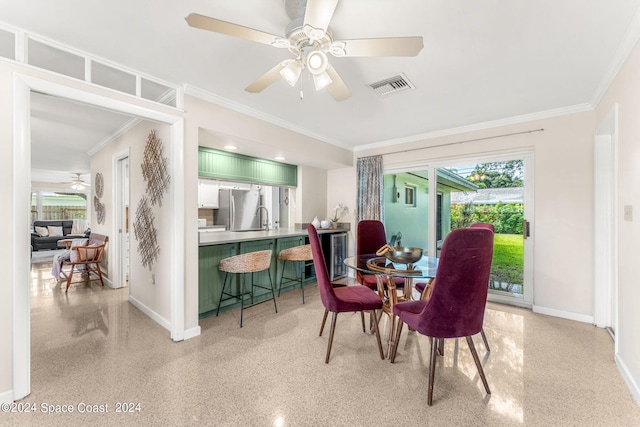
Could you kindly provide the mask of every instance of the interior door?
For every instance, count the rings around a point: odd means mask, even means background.
[[[116,188],[116,214],[117,240],[116,245],[117,273],[118,287],[128,286],[129,282],[130,260],[130,222],[129,189],[129,159],[128,154],[119,157],[116,162],[115,173],[116,178],[115,182]]]

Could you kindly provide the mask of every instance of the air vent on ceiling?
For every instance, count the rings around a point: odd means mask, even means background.
[[[415,87],[403,73],[391,77],[368,85],[371,88],[380,96],[384,96],[401,91],[411,89],[415,89]]]

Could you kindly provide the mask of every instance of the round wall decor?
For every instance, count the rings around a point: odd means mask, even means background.
[[[98,198],[102,198],[103,197],[104,185],[104,179],[102,173],[98,172],[95,177],[95,191]]]

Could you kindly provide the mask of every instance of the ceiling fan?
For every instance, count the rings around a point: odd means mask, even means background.
[[[351,92],[329,61],[327,54],[337,57],[361,57],[416,56],[424,46],[422,36],[407,37],[375,38],[340,40],[333,40],[329,25],[339,0],[284,0],[288,11],[296,7],[297,15],[286,28],[285,38],[255,29],[193,13],[186,18],[187,23],[192,27],[237,37],[289,50],[296,57],[281,62],[244,89],[249,92],[254,93],[260,92],[282,77],[291,87],[296,85],[305,68],[312,76],[316,90],[326,88],[336,101],[341,101],[351,96]]]
[[[87,186],[87,183],[81,178],[80,173],[75,173],[76,177],[72,180],[71,185],[71,189],[75,190],[76,191],[80,191],[84,190]]]

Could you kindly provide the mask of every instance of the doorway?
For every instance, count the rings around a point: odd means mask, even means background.
[[[13,400],[18,400],[30,394],[31,353],[30,296],[29,279],[30,263],[28,239],[25,239],[23,230],[29,230],[30,194],[31,175],[30,170],[31,149],[30,132],[30,94],[34,91],[165,123],[171,126],[171,166],[175,179],[171,180],[170,189],[173,193],[171,230],[176,242],[171,248],[171,257],[177,261],[171,267],[170,287],[171,319],[169,327],[172,341],[181,341],[184,337],[184,229],[184,193],[183,189],[184,177],[184,167],[182,161],[184,157],[184,119],[179,116],[161,112],[107,96],[31,76],[16,73],[14,76],[13,97],[14,130],[13,135],[13,197],[12,212],[13,224],[12,247],[14,275],[12,283],[12,302],[13,322],[12,326],[13,390]]]
[[[474,222],[491,222],[496,228],[493,265],[489,287],[489,300],[525,307],[532,307],[532,252],[533,242],[532,225],[533,205],[532,186],[524,184],[532,182],[532,153],[514,153],[487,157],[449,160],[428,165],[396,166],[385,168],[384,184],[385,192],[385,227],[387,231],[387,240],[398,245],[424,248],[426,253],[438,255],[443,241],[451,230],[468,226]]]
[[[607,328],[616,343],[615,336],[617,328],[617,238],[618,219],[617,202],[617,122],[618,108],[617,103],[600,124],[594,135],[594,261],[594,293],[594,321],[597,327]],[[624,220],[632,220],[631,207],[625,207]]]
[[[125,287],[129,285],[130,245],[130,205],[129,162],[129,149],[114,156],[114,165],[113,165],[115,185],[114,206],[115,230],[115,249],[114,253],[115,265],[115,287]]]

